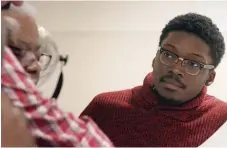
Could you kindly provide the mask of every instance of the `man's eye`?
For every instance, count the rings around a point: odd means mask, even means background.
[[[166,52],[163,53],[165,56],[166,57],[170,59],[172,59],[174,57],[173,54]]]
[[[200,67],[200,64],[196,62],[192,61],[188,61],[187,64],[192,67]]]
[[[22,53],[20,49],[15,47],[10,47],[12,51],[17,58],[20,58],[22,55]]]

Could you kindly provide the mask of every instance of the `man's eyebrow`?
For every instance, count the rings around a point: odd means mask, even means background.
[[[200,55],[202,54],[196,53],[191,53],[191,55],[198,57],[204,60],[205,60],[204,56]]]
[[[173,48],[177,48],[173,45],[168,43],[166,43],[163,45],[169,46]]]
[[[168,43],[164,43],[166,44],[162,44],[164,45],[162,46],[169,47],[175,51],[179,50],[176,48],[177,47],[173,45]]]

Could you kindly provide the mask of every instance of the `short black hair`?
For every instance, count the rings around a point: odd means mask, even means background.
[[[216,68],[217,67],[221,60],[225,52],[225,45],[224,38],[222,34],[219,30],[217,26],[213,23],[211,19],[206,16],[194,13],[188,13],[186,14],[177,16],[168,22],[168,24],[163,28],[161,36],[160,35],[159,46],[160,46],[163,40],[167,37],[170,32],[177,31],[182,31],[192,33],[197,36],[201,38],[210,48],[211,50],[211,55],[213,60],[213,64]]]

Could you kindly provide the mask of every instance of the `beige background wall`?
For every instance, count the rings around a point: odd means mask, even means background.
[[[82,111],[87,104],[91,101],[94,96],[101,92],[117,90],[129,88],[142,84],[143,79],[147,73],[151,71],[151,66],[152,60],[156,53],[160,32],[169,19],[177,15],[191,11],[206,14],[214,20],[218,25],[227,39],[227,22],[224,16],[227,12],[227,2],[76,2],[29,2],[36,7],[38,12],[37,16],[37,21],[51,32],[58,45],[61,52],[70,54],[68,65],[64,68],[65,80],[64,86],[58,103],[67,111],[72,111],[77,115]],[[226,67],[227,59],[225,57],[217,71],[217,75],[216,82],[210,87],[209,92],[219,97],[223,100],[227,101],[227,96],[225,92],[225,84],[227,72]],[[55,86],[52,86],[57,82],[54,76],[46,83],[44,95],[49,95]]]

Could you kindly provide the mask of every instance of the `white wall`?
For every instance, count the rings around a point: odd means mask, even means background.
[[[151,71],[151,66],[152,60],[156,53],[160,31],[169,20],[176,15],[192,11],[200,12],[209,16],[217,23],[226,38],[227,38],[227,21],[224,20],[223,15],[227,13],[227,2],[174,2],[31,2],[38,9],[37,21],[51,31],[62,53],[67,53],[70,55],[68,65],[64,68],[65,80],[64,86],[58,103],[65,109],[73,112],[78,115],[92,99],[96,94],[106,91],[118,90],[128,88],[142,84],[143,79],[146,74]],[[227,96],[224,92],[225,88],[224,80],[227,73],[225,66],[227,60],[225,57],[217,70],[217,75],[216,82],[210,87],[209,92],[219,97],[223,100],[227,101]],[[50,91],[53,86],[55,80],[51,80],[47,85],[46,91]]]

